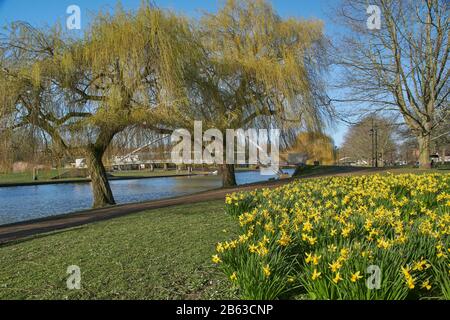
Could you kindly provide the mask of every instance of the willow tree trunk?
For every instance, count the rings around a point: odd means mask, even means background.
[[[104,152],[94,149],[87,152],[87,163],[91,179],[91,183],[93,195],[93,208],[97,208],[104,207],[110,205],[114,205],[115,201],[113,196],[107,176],[105,168],[102,161],[102,157]]]
[[[233,164],[224,164],[220,165],[220,172],[222,176],[223,186],[224,187],[228,187],[235,186],[237,185],[235,175],[235,169]]]
[[[427,169],[431,168],[430,156],[431,138],[429,134],[425,134],[427,135],[422,135],[418,136],[419,154],[419,164],[421,168],[427,168]]]

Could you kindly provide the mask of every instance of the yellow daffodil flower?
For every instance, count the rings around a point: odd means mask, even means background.
[[[359,279],[364,278],[360,275],[360,271],[357,271],[357,272],[351,275],[351,282],[357,282]]]
[[[338,282],[343,280],[343,279],[338,271],[335,276],[332,280],[335,284],[338,284]]]
[[[314,269],[311,279],[314,280],[318,279],[321,275],[321,272],[317,272],[317,269]]]

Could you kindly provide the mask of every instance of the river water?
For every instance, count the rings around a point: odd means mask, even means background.
[[[90,208],[92,203],[91,187],[89,183],[68,183],[66,184],[36,185],[32,186],[4,187],[0,188],[0,225],[40,218],[66,213],[74,212]],[[161,199],[190,194],[221,187],[221,176],[192,176],[190,177],[176,177],[124,180],[117,180],[109,181],[116,201],[119,204]],[[259,171],[236,172],[237,184],[244,184],[267,180],[274,177],[265,175],[260,175]],[[286,173],[293,174],[293,169],[286,169]]]

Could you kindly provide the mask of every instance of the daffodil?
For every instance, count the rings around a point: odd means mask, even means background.
[[[364,278],[360,275],[360,271],[356,271],[358,272],[352,274],[351,277],[351,282],[356,282],[362,278]]]
[[[408,278],[407,280],[407,284],[409,289],[414,289],[415,287],[415,279],[411,277],[412,278]]]
[[[306,257],[305,261],[308,265],[311,261],[312,263],[312,253],[305,253]]]
[[[343,279],[338,271],[335,276],[332,280],[333,282],[337,284],[338,282],[343,280]]]
[[[377,247],[383,249],[389,249],[391,246],[391,242],[382,238],[377,240]]]
[[[337,250],[337,246],[333,244],[327,246],[328,251],[332,252],[336,252]]]
[[[429,268],[431,265],[427,263],[427,260],[422,260],[415,263],[413,269],[415,271],[421,271]]]
[[[278,241],[278,242],[281,246],[285,246],[290,245],[288,244],[292,241],[290,236],[285,233],[283,233],[281,237]]]
[[[318,265],[319,262],[321,258],[321,256],[314,255],[312,259],[312,264],[314,265]]]
[[[319,261],[321,258],[321,256],[313,255],[310,253],[306,253],[306,257],[305,261],[307,264],[312,263],[314,265],[318,265]]]
[[[330,264],[329,265],[329,266],[332,271],[332,272],[336,272],[337,271],[342,267],[342,263],[338,260]]]
[[[218,255],[213,255],[212,258],[212,262],[216,264],[221,263],[222,261],[219,257]]]
[[[245,243],[248,239],[247,235],[243,234],[245,235],[240,235],[239,238],[239,243]]]
[[[251,243],[248,247],[249,251],[252,253],[256,253],[258,251],[258,247],[256,245],[252,244]]]
[[[306,232],[310,232],[311,231],[313,227],[312,224],[308,221],[307,220],[304,224],[304,225],[302,230]]]
[[[430,290],[431,288],[431,283],[430,285],[429,280],[427,280],[423,282],[421,286],[422,289]]]
[[[340,259],[344,261],[348,259],[350,251],[348,248],[342,248],[340,251]]]
[[[275,231],[274,227],[273,226],[272,222],[268,223],[266,223],[264,227],[264,228],[267,232],[274,233]]]
[[[308,241],[310,245],[312,245],[316,244],[317,240],[317,237],[308,237]]]
[[[407,278],[411,276],[410,273],[410,268],[407,266],[403,267],[401,267],[401,270],[405,277]]]
[[[318,279],[321,275],[321,272],[317,272],[317,269],[314,269],[311,279],[314,280]]]
[[[267,255],[269,251],[266,247],[262,246],[261,248],[260,246],[257,250],[258,255],[262,256],[263,257]]]
[[[343,229],[342,229],[341,233],[343,237],[343,238],[347,238],[352,230],[352,229],[347,227]]]
[[[402,272],[404,275],[406,283],[409,289],[414,289],[415,287],[415,280],[410,273],[411,269],[407,266],[405,267],[401,267]]]
[[[222,243],[218,243],[216,246],[216,250],[218,253],[222,253],[224,250],[223,244]]]
[[[229,195],[227,195],[225,199],[225,203],[228,204],[232,204],[233,202],[233,200],[231,196]]]
[[[263,272],[266,277],[269,277],[271,273],[271,270],[268,264],[267,265],[263,267]]]

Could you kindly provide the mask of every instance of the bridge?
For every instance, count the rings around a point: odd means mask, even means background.
[[[170,134],[156,139],[142,146],[123,156],[115,156],[112,160],[112,166],[114,170],[131,170],[136,169],[140,170],[145,169],[150,169],[152,172],[156,167],[161,166],[164,170],[168,170],[170,166],[175,166],[177,170],[181,170],[182,167],[186,167],[187,171],[192,172],[194,165],[200,166],[211,165],[209,164],[197,164],[193,163],[191,164],[177,165],[173,163],[170,151],[160,152],[142,152],[144,149],[149,147],[170,137]],[[284,159],[286,160],[278,162],[280,166],[294,166],[300,163],[306,163],[307,157],[305,154],[291,153],[280,153],[280,159]],[[262,167],[267,167],[258,160],[254,162],[238,163],[235,165],[252,165]],[[236,152],[235,153],[235,159],[239,159],[238,155],[242,155],[245,160],[246,152]],[[249,140],[259,151],[264,151],[260,146]],[[278,172],[274,172],[274,174],[279,175],[284,174],[280,169]],[[195,152],[191,152],[191,159],[194,159]]]

